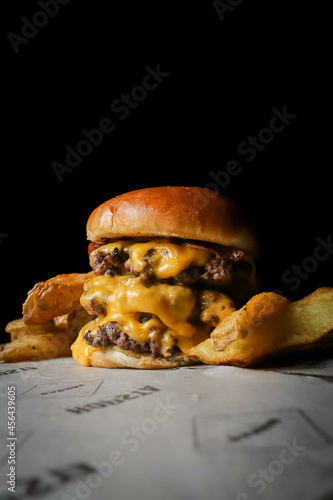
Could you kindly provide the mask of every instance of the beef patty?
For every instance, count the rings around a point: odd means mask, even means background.
[[[104,325],[100,326],[96,334],[94,336],[88,331],[84,337],[86,343],[94,347],[106,347],[110,345],[117,345],[120,349],[133,351],[134,353],[141,354],[149,354],[154,358],[161,356],[158,340],[152,339],[148,342],[140,343],[134,340],[120,328],[118,322],[111,322]],[[173,348],[169,350],[168,354],[169,356],[180,350],[177,346],[173,346]]]
[[[227,247],[218,246],[209,258],[204,266],[198,266],[197,262],[192,262],[188,268],[168,280],[172,284],[177,284],[189,286],[193,285],[202,284],[210,286],[217,286],[226,285],[244,278],[244,276],[250,272],[251,266],[245,259],[245,255],[243,251]],[[91,259],[91,265],[96,275],[101,275],[106,274],[112,276],[126,274],[129,272],[134,276],[138,276],[132,266],[128,255],[124,252],[119,252],[117,247],[111,252],[107,253],[102,251],[95,254]],[[147,253],[145,257],[146,265],[142,274],[150,278],[154,278],[154,271],[150,259],[154,251],[152,248]],[[189,243],[189,246],[195,247],[195,244]]]

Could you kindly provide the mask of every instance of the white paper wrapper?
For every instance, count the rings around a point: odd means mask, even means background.
[[[0,365],[1,397],[1,451],[0,455],[1,499],[105,499],[124,500],[141,498],[147,500],[193,499],[226,500],[282,499],[327,500],[333,497],[333,360],[317,361],[279,368],[260,370],[202,365],[177,369],[149,371],[125,369],[82,368],[72,358]],[[16,480],[15,493],[8,491],[9,456],[7,418],[7,389],[10,385],[16,388]]]

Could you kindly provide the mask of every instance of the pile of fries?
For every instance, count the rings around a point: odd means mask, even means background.
[[[310,351],[327,350],[333,346],[333,288],[318,288],[315,292],[301,300],[292,303],[284,297],[272,292],[266,292],[255,295],[239,310],[230,309],[230,314],[222,319],[206,341],[192,348],[187,355],[206,364],[229,365],[244,367],[262,364],[271,358],[301,351]],[[30,291],[23,307],[23,318],[10,322],[5,329],[11,336],[11,342],[0,346],[0,361],[8,362],[46,359],[60,357],[71,356],[71,346],[83,326],[93,318],[80,306],[80,298],[83,292],[84,283],[93,276],[92,272],[85,274],[72,274],[60,275],[38,284]]]
[[[76,338],[82,326],[93,318],[80,306],[80,298],[83,292],[84,283],[92,276],[93,272],[85,274],[68,274],[60,275],[43,282],[37,283],[29,293],[23,307],[23,318],[12,321],[6,326],[6,332],[10,333],[11,342],[0,346],[0,361],[8,362],[34,360],[40,360],[61,357],[72,356],[70,347]]]
[[[245,306],[238,310],[233,312],[212,331],[210,338],[191,349],[189,354],[194,356],[201,361],[208,364],[220,364],[244,367],[262,364],[273,357],[281,358],[286,355],[296,353],[301,351],[316,352],[320,350],[327,350],[333,346],[333,288],[319,288],[310,295],[296,302],[292,302],[280,295],[270,292],[261,293],[252,297]]]

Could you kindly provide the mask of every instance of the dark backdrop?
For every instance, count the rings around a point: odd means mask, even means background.
[[[160,3],[156,2],[112,2],[92,2],[41,0],[10,3],[4,29],[3,117],[4,129],[0,236],[1,272],[1,332],[7,322],[21,316],[21,306],[29,289],[36,283],[61,273],[86,272],[89,268],[85,235],[86,220],[95,207],[109,198],[128,190],[157,185],[184,185],[213,187],[239,201],[256,225],[261,244],[258,266],[263,290],[279,289],[293,301],[323,285],[332,285],[332,198],[327,111],[325,92],[327,60],[322,22],[326,15],[322,6],[291,6],[290,2],[237,0]],[[70,155],[71,170],[55,173],[54,161],[66,166],[66,155],[87,138],[82,131],[90,132],[102,123],[107,133],[92,135],[97,145],[81,144],[82,159]],[[232,164],[233,170],[229,180],[225,173]],[[128,105],[120,102],[127,95],[131,95]],[[154,89],[142,90],[143,81]],[[284,121],[272,118],[280,113]],[[255,146],[248,143],[260,138]]]

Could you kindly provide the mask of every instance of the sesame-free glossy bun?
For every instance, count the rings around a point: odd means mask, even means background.
[[[167,186],[136,190],[115,197],[104,203],[94,210],[87,223],[87,238],[91,241],[102,243],[104,239],[143,237],[175,237],[219,244],[236,248],[253,255],[257,254],[257,241],[253,229],[246,220],[239,205],[233,200],[208,188],[191,187]]]

